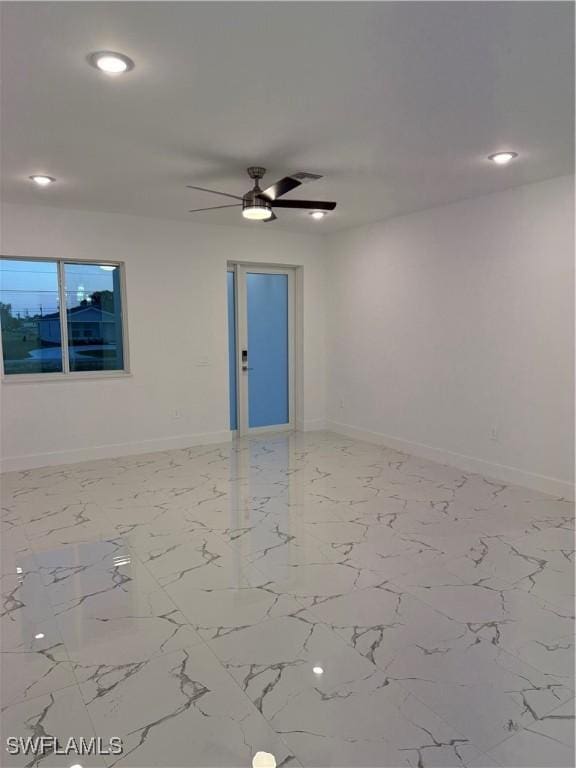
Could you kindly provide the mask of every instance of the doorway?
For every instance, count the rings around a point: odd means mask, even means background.
[[[295,276],[293,268],[256,266],[236,264],[229,267],[227,276],[228,306],[229,352],[230,428],[240,435],[251,433],[294,429],[294,330]]]

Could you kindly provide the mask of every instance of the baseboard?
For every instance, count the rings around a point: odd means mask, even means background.
[[[326,423],[324,419],[309,419],[311,420],[300,421],[296,423],[296,430],[306,432],[313,431],[322,431],[326,430]]]
[[[381,433],[360,429],[344,424],[336,422],[327,422],[326,429],[333,432],[368,442],[386,446],[416,456],[455,467],[459,469],[493,478],[504,482],[525,487],[558,497],[574,500],[574,485],[569,482],[554,478],[525,471],[521,469],[500,464],[419,443],[408,441]]]
[[[70,449],[63,451],[34,454],[16,457],[7,457],[0,460],[0,472],[20,471],[35,468],[65,464],[70,464],[107,458],[115,458],[123,456],[185,448],[202,445],[231,442],[231,434],[229,430],[219,432],[203,433],[145,440],[134,442],[118,444],[111,444],[92,447]]]

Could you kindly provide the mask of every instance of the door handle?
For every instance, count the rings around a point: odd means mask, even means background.
[[[243,365],[242,368],[243,371],[249,371],[254,369],[251,367],[246,366],[248,365]]]

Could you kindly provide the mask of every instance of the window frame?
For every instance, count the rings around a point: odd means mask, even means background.
[[[55,263],[57,268],[62,357],[62,371],[47,373],[28,373],[6,374],[4,368],[4,355],[2,346],[0,358],[0,376],[3,384],[18,383],[29,383],[46,381],[90,380],[112,378],[124,378],[132,375],[130,367],[129,340],[127,314],[126,275],[125,262],[105,259],[34,257],[2,254],[0,260],[34,261]],[[66,299],[65,268],[66,264],[83,264],[109,266],[118,267],[120,275],[120,290],[123,351],[123,369],[97,371],[70,371],[69,360],[68,329]],[[0,327],[0,346],[2,343],[2,336]]]

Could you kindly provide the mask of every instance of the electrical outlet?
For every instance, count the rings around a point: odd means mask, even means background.
[[[495,425],[491,427],[490,434],[490,440],[494,442],[499,442],[500,438],[500,431],[498,426]]]

